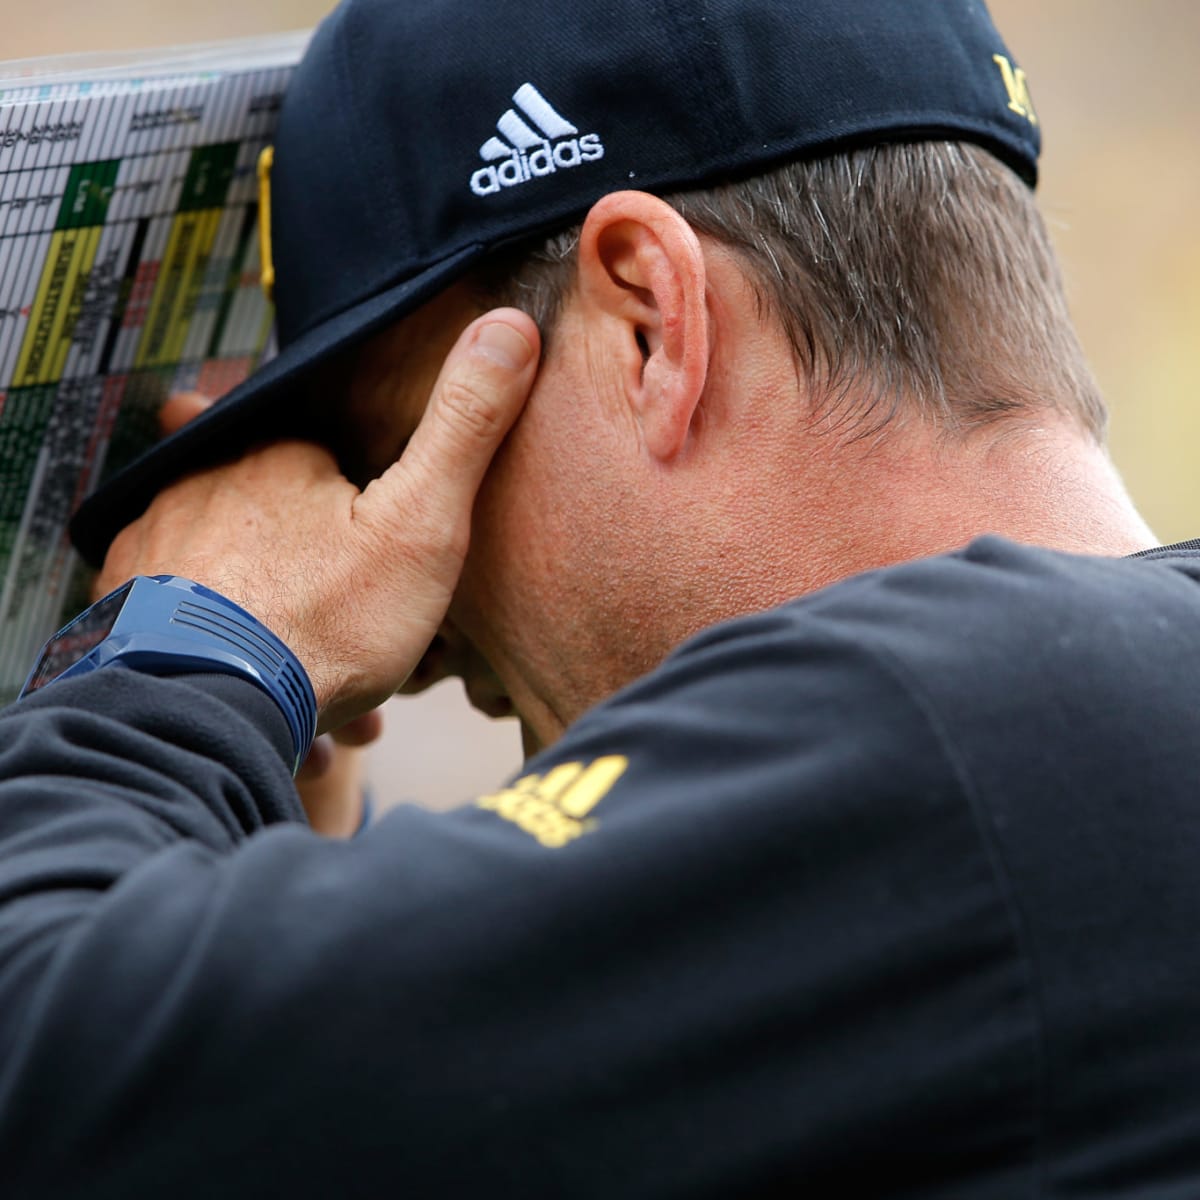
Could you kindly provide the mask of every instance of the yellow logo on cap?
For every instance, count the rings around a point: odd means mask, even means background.
[[[1025,72],[1020,68],[1015,66],[1003,55],[997,54],[992,57],[1000,70],[1009,101],[1008,108],[1027,119],[1032,124],[1037,126],[1038,119],[1029,92]]]
[[[274,146],[267,145],[260,153],[257,165],[259,196],[258,222],[259,226],[260,272],[260,286],[268,301],[273,301],[275,277],[271,232],[271,171],[274,159]]]

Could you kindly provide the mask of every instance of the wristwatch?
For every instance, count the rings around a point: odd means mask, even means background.
[[[138,576],[98,601],[49,639],[21,692],[22,698],[52,683],[113,665],[153,675],[211,672],[239,676],[250,680],[275,700],[288,722],[295,753],[293,774],[305,758],[315,736],[317,707],[312,685],[302,665],[280,639],[243,608],[202,585],[175,575]]]

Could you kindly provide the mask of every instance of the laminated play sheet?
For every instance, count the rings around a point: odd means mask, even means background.
[[[87,602],[85,575],[67,540],[66,523],[81,498],[156,437],[156,412],[169,392],[196,388],[216,396],[247,377],[269,344],[273,313],[259,285],[257,159],[272,135],[283,92],[309,35],[285,35],[123,56],[81,56],[0,64],[0,704],[15,698],[42,642]]]

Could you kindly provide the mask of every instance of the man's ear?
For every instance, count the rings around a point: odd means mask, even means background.
[[[705,387],[710,353],[710,318],[706,297],[707,280],[704,253],[695,232],[682,216],[662,200],[644,192],[628,191],[606,195],[590,210],[582,229],[578,251],[579,295],[619,374],[622,392],[641,430],[647,450],[662,462],[674,458],[684,447]]]

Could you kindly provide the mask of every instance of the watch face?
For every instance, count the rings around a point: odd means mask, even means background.
[[[22,694],[28,694],[51,682],[82,659],[108,636],[117,620],[132,585],[130,582],[96,603],[52,637],[46,644]]]

